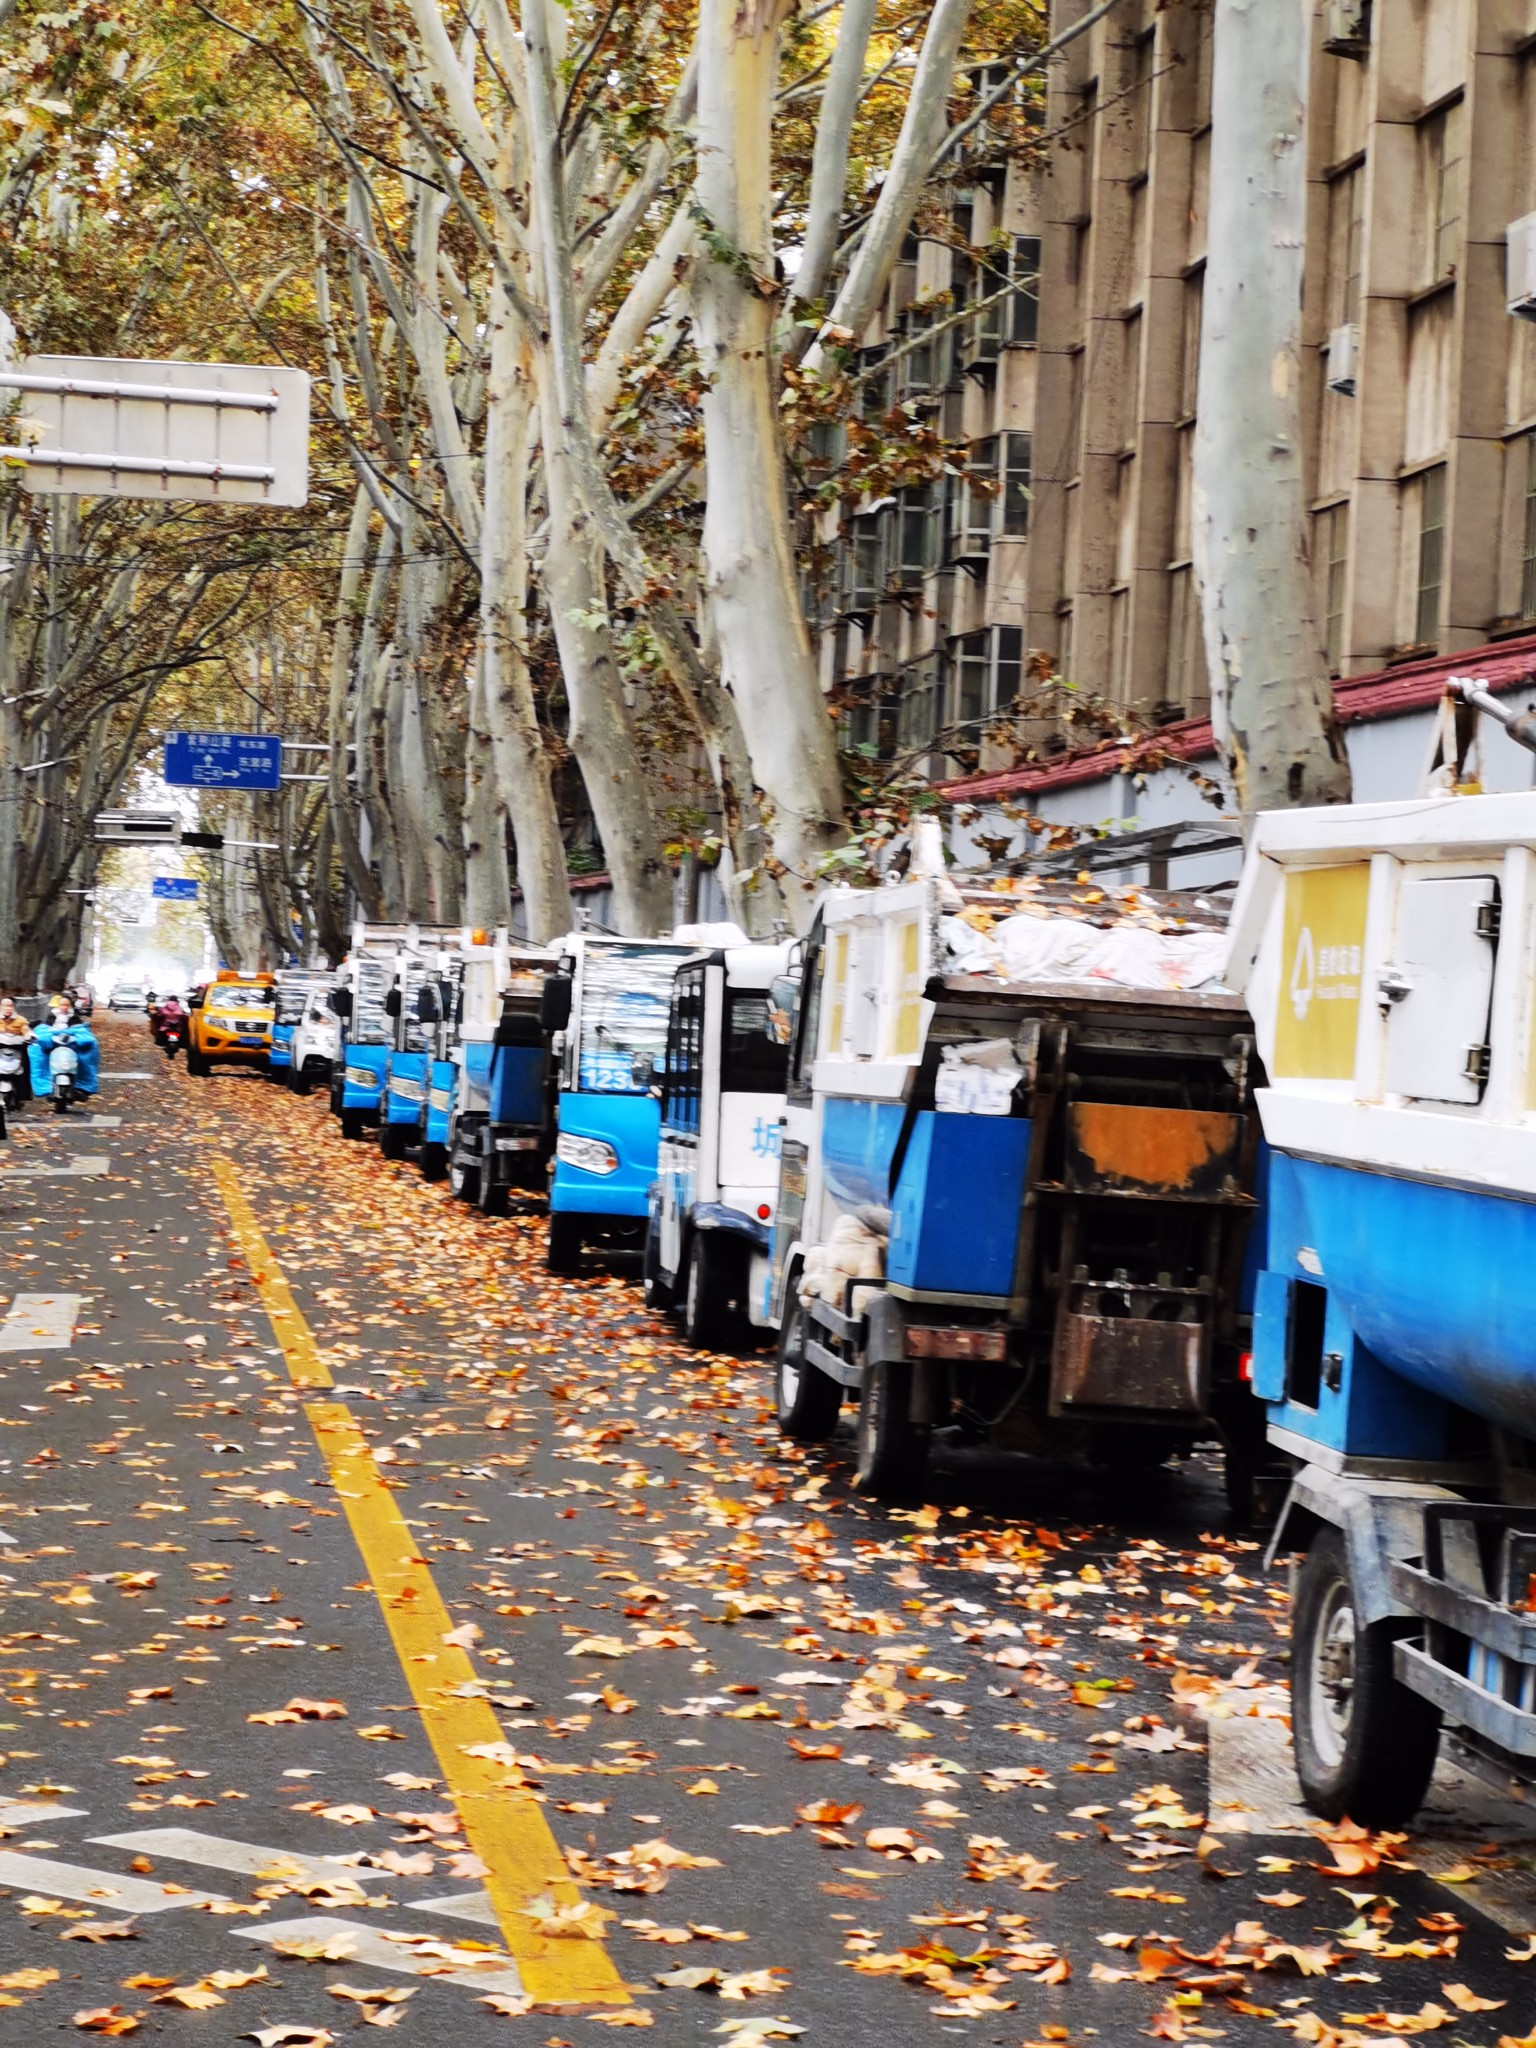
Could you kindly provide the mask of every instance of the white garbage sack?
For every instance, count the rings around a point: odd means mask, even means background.
[[[961,918],[944,918],[942,928],[951,973],[994,973],[1009,983],[1089,981],[1150,990],[1192,990],[1220,981],[1230,941],[1224,931],[1194,928],[1164,931],[1144,923],[1122,922],[1107,927],[1074,918],[1018,912],[1002,918],[985,934]]]
[[[944,1047],[935,1081],[935,1109],[947,1113],[1006,1116],[1009,1112],[1014,1091],[1023,1075],[1010,1041],[1002,1038]]]
[[[854,1215],[840,1215],[826,1244],[814,1246],[807,1252],[801,1276],[799,1293],[803,1305],[818,1297],[842,1308],[846,1282],[855,1279],[877,1282],[884,1278],[884,1247],[879,1237]]]

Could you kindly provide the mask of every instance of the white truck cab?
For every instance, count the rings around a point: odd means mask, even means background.
[[[665,1052],[652,1081],[661,1102],[658,1169],[650,1200],[644,1267],[646,1298],[653,1307],[677,1303],[688,1342],[711,1348],[727,1338],[731,1324],[761,1321],[776,1199],[788,1047],[770,1025],[772,984],[789,969],[791,944],[734,944],[700,953],[681,962],[673,984]]]

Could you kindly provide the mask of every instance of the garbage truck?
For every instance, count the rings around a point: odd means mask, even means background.
[[[329,991],[328,1001],[339,1022],[338,1041],[329,1074],[331,1112],[339,1118],[344,1138],[361,1139],[367,1127],[380,1122],[386,1068],[396,1033],[388,1002],[402,953],[419,951],[425,939],[439,936],[437,930],[406,924],[371,924],[357,919],[352,928],[350,950],[337,971],[336,986]]]
[[[1270,1439],[1296,1466],[1270,1555],[1297,1560],[1292,1626],[1292,1720],[1299,1787],[1314,1813],[1375,1828],[1402,1825],[1423,1801],[1443,1738],[1461,1763],[1509,1791],[1536,1776],[1536,1103],[1536,791],[1297,810],[1258,818],[1233,913],[1231,975],[1245,988],[1266,1078],[1256,1097],[1270,1159],[1264,1258],[1256,1279],[1251,1384],[1267,1407]]]
[[[274,989],[274,1017],[267,1067],[268,1080],[292,1088],[294,1076],[294,1042],[296,1034],[317,997],[323,999],[335,984],[335,974],[328,968],[285,968],[276,973]]]
[[[485,943],[468,946],[461,957],[454,1006],[439,1021],[429,1089],[423,1171],[442,1153],[453,1195],[492,1216],[505,1215],[513,1189],[543,1194],[554,1137],[554,1107],[549,1044],[540,1020],[541,994],[554,957],[541,947],[510,943],[502,930]]]
[[[561,1274],[577,1270],[585,1247],[641,1253],[647,1224],[649,1191],[658,1171],[659,1105],[651,1086],[664,1052],[673,978],[681,963],[705,944],[746,942],[738,927],[681,927],[668,940],[631,940],[582,931],[553,942],[556,964],[543,985],[540,1021],[549,1043],[556,1096],[555,1141],[549,1192],[548,1269]]]
[[[763,1275],[763,1319],[778,1326],[777,1409],[781,1432],[804,1441],[831,1437],[845,1400],[857,1400],[857,1480],[872,1493],[908,1493],[920,1482],[935,1435],[1113,1466],[1150,1466],[1217,1434],[1225,1440],[1233,1505],[1246,1510],[1254,1474],[1266,1458],[1262,1412],[1247,1386],[1246,1243],[1258,1200],[1252,1029],[1242,999],[1221,985],[1226,915],[1219,900],[1046,878],[930,874],[875,888],[835,887],[824,896],[801,957],[793,1018],[772,1256]]]
[[[697,1348],[715,1348],[733,1334],[746,1334],[767,1266],[777,1185],[787,1046],[774,1024],[772,986],[788,969],[792,948],[787,942],[732,945],[703,951],[681,963],[673,982],[663,1058],[637,1070],[649,1078],[660,1105],[658,1168],[650,1196],[643,1268],[645,1300],[653,1308],[677,1307],[685,1340]]]

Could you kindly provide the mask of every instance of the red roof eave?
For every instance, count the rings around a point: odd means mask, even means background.
[[[1430,657],[1334,684],[1335,703],[1341,723],[1348,725],[1404,715],[1436,705],[1450,676],[1468,676],[1494,695],[1536,680],[1536,634],[1450,655]],[[1175,722],[1134,742],[1110,744],[1070,754],[1047,764],[971,777],[939,785],[938,794],[950,801],[968,804],[1086,784],[1136,766],[1136,757],[1154,750],[1186,761],[1215,757],[1216,748],[1210,719]]]

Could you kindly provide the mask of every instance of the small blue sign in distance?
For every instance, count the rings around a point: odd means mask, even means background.
[[[279,735],[220,732],[186,732],[166,736],[164,778],[168,784],[214,789],[275,790],[281,787],[282,743]]]
[[[174,901],[197,901],[199,892],[199,884],[195,878],[157,877],[152,881],[152,896],[156,899]]]

